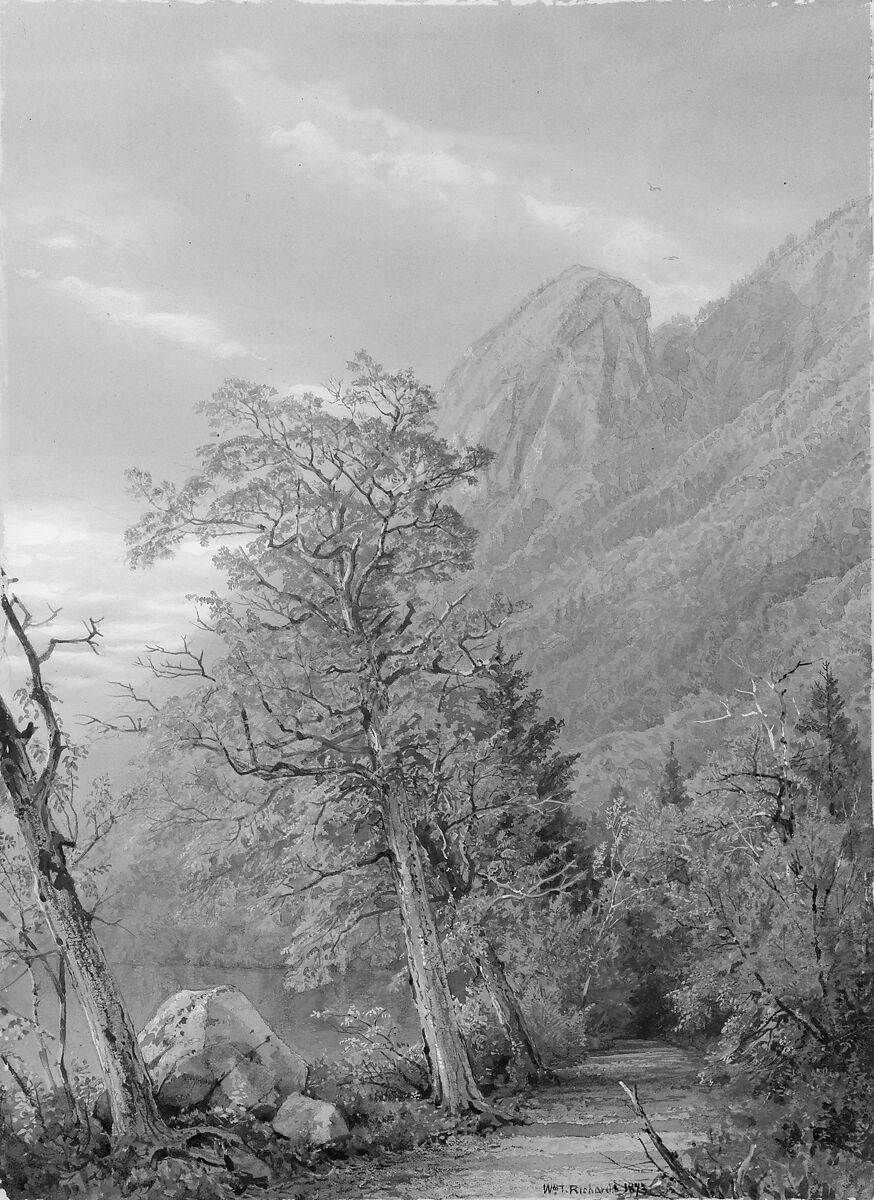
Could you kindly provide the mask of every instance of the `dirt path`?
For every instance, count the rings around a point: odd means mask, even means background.
[[[695,1081],[701,1062],[696,1056],[661,1043],[636,1041],[616,1044],[610,1051],[596,1053],[581,1066],[560,1072],[560,1083],[541,1090],[523,1105],[530,1124],[510,1127],[486,1136],[453,1136],[445,1144],[380,1161],[362,1160],[340,1165],[313,1195],[320,1200],[370,1200],[381,1197],[403,1200],[459,1200],[463,1197],[510,1198],[627,1193],[648,1194],[647,1184],[653,1175],[638,1140],[639,1123],[630,1110],[617,1081],[638,1085],[640,1097],[666,1143],[674,1148],[687,1145],[709,1125],[707,1098]]]

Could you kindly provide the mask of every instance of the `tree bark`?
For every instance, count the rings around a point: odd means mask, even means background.
[[[482,928],[475,928],[467,937],[468,953],[486,989],[502,1030],[509,1044],[512,1057],[511,1070],[516,1086],[525,1086],[547,1077],[549,1073],[521,1010],[516,994],[507,976],[504,965]]]
[[[470,964],[476,971],[488,994],[511,1050],[513,1082],[519,1087],[550,1076],[536,1043],[528,1028],[516,995],[501,961],[482,926],[477,924],[469,927],[462,939]],[[445,831],[441,827],[441,838],[436,838],[431,827],[422,822],[416,829],[417,838],[439,880],[448,900],[458,913],[460,902],[471,890],[472,875],[470,865],[451,853]]]
[[[386,791],[382,808],[390,859],[404,935],[411,981],[417,1010],[429,1059],[435,1102],[449,1113],[456,1115],[471,1111],[486,1111],[489,1107],[479,1090],[459,1027],[426,883],[414,824],[405,796],[390,786]]]
[[[10,796],[38,899],[54,941],[69,970],[86,1019],[108,1093],[114,1135],[149,1141],[166,1139],[170,1135],[157,1110],[153,1089],[132,1022],[99,942],[93,931],[91,917],[81,902],[64,858],[63,839],[52,822],[45,780],[32,770],[24,741],[5,703],[0,699],[0,740],[2,744],[2,779]]]

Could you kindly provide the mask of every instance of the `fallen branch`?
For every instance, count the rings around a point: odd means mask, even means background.
[[[684,1164],[679,1155],[668,1147],[655,1129],[639,1098],[636,1085],[631,1089],[619,1080],[619,1085],[625,1093],[636,1116],[640,1118],[659,1163],[653,1158],[645,1142],[641,1139],[641,1143],[648,1158],[659,1171],[662,1176],[666,1176],[678,1186],[682,1197],[694,1197],[698,1200],[707,1200],[715,1195],[704,1181]]]

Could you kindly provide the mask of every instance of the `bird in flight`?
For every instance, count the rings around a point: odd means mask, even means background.
[[[651,191],[660,191],[663,189],[659,186],[654,185],[648,181],[648,186]]]
[[[675,255],[669,256],[664,256],[664,261],[678,261],[679,256]]]

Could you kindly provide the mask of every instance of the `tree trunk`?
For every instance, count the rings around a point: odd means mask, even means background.
[[[534,1039],[529,1030],[514,990],[508,979],[504,965],[482,928],[477,928],[467,936],[468,951],[492,1003],[502,1030],[509,1044],[512,1057],[511,1072],[517,1085],[525,1086],[546,1077],[549,1073]]]
[[[153,1089],[133,1026],[101,946],[93,931],[90,914],[83,908],[65,860],[62,837],[54,827],[44,791],[31,768],[29,758],[6,706],[0,702],[0,733],[3,745],[2,778],[10,795],[42,911],[60,953],[71,974],[86,1019],[108,1093],[114,1135],[148,1141],[168,1139],[169,1133],[157,1110]]]
[[[489,1106],[480,1093],[460,1031],[426,883],[414,825],[405,797],[393,788],[387,788],[382,807],[387,841],[406,947],[408,963],[415,1001],[429,1060],[435,1102],[454,1116],[469,1111],[486,1111]]]

